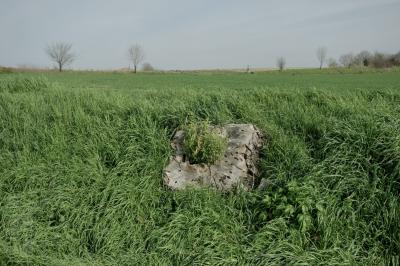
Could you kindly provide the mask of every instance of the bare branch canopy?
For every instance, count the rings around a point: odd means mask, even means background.
[[[279,57],[277,60],[277,66],[279,70],[279,71],[283,71],[285,67],[286,63],[286,61],[284,57]]]
[[[350,68],[353,65],[354,57],[353,53],[347,53],[349,54],[345,54],[339,57],[339,61],[342,66]]]
[[[58,64],[58,69],[60,72],[62,71],[64,66],[70,64],[74,61],[76,57],[74,53],[72,53],[72,44],[68,43],[59,42],[47,46],[45,50],[46,53],[52,61],[53,61]]]
[[[321,70],[326,60],[327,54],[327,48],[325,47],[319,47],[316,52],[316,55],[320,65],[319,66],[319,67]]]
[[[145,58],[145,54],[143,49],[140,45],[136,44],[134,45],[133,45],[129,48],[128,53],[130,61],[133,63],[134,67],[134,73],[138,72],[137,71],[137,68],[140,63],[143,62],[144,58]]]

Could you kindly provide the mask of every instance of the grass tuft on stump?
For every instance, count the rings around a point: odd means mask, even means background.
[[[184,143],[184,147],[188,156],[189,162],[198,164],[199,163],[211,164],[218,160],[222,158],[227,147],[227,139],[214,131],[210,124],[208,120],[199,122],[191,122],[184,127],[185,136]]]

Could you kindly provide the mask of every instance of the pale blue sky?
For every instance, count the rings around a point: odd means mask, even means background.
[[[207,0],[199,1],[181,0],[149,1],[107,0],[0,0],[0,65],[15,66],[25,64],[44,67],[52,65],[43,51],[46,44],[58,41],[71,42],[78,57],[71,67],[83,69],[109,69],[127,67],[129,63],[127,57],[127,50],[130,44],[139,43],[144,47],[147,61],[157,68],[168,69],[242,68],[248,65],[255,67],[274,67],[277,57],[284,56],[289,67],[310,67],[318,65],[315,54],[317,46],[326,46],[328,50],[328,57],[337,57],[342,53],[366,50],[393,53],[400,51],[400,0],[295,0],[265,1]]]

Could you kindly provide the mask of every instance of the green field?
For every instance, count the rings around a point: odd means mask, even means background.
[[[141,74],[88,72],[0,73],[0,265],[380,265],[400,263],[400,76],[399,69],[390,71],[365,71],[297,70],[249,74],[228,72],[158,73]],[[171,154],[170,139],[176,129],[182,126],[189,113],[200,119],[208,119],[214,124],[237,123],[253,123],[265,133],[265,142],[259,164],[262,178],[269,180],[265,191],[223,193],[208,189],[173,192],[162,186],[162,170]]]

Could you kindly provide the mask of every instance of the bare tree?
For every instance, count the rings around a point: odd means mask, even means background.
[[[353,64],[354,60],[354,55],[351,53],[347,53],[349,54],[345,54],[339,57],[339,61],[342,66],[350,68]]]
[[[68,43],[58,42],[47,46],[45,49],[46,54],[48,55],[51,60],[58,64],[58,70],[61,72],[63,69],[63,67],[73,62],[76,58],[75,54],[71,52],[72,46],[72,44]]]
[[[327,48],[325,47],[319,47],[316,52],[316,55],[318,60],[320,64],[319,68],[322,69],[323,65],[325,62],[327,54]]]
[[[390,57],[386,54],[381,53],[376,51],[371,59],[371,65],[376,68],[384,68],[391,67],[392,65],[390,61]]]
[[[368,66],[372,57],[371,53],[367,51],[361,51],[360,53],[355,56],[354,57],[353,62],[355,65],[364,66]]]
[[[393,65],[398,66],[400,66],[400,52],[396,53],[398,54],[394,54],[391,58],[391,62],[392,60]]]
[[[143,48],[140,45],[136,44],[130,47],[128,51],[130,61],[133,63],[134,67],[134,74],[135,72],[136,74],[138,65],[144,60],[145,56]]]
[[[279,69],[279,71],[283,71],[284,67],[285,69],[286,61],[284,57],[279,57],[277,60],[277,66]]]

